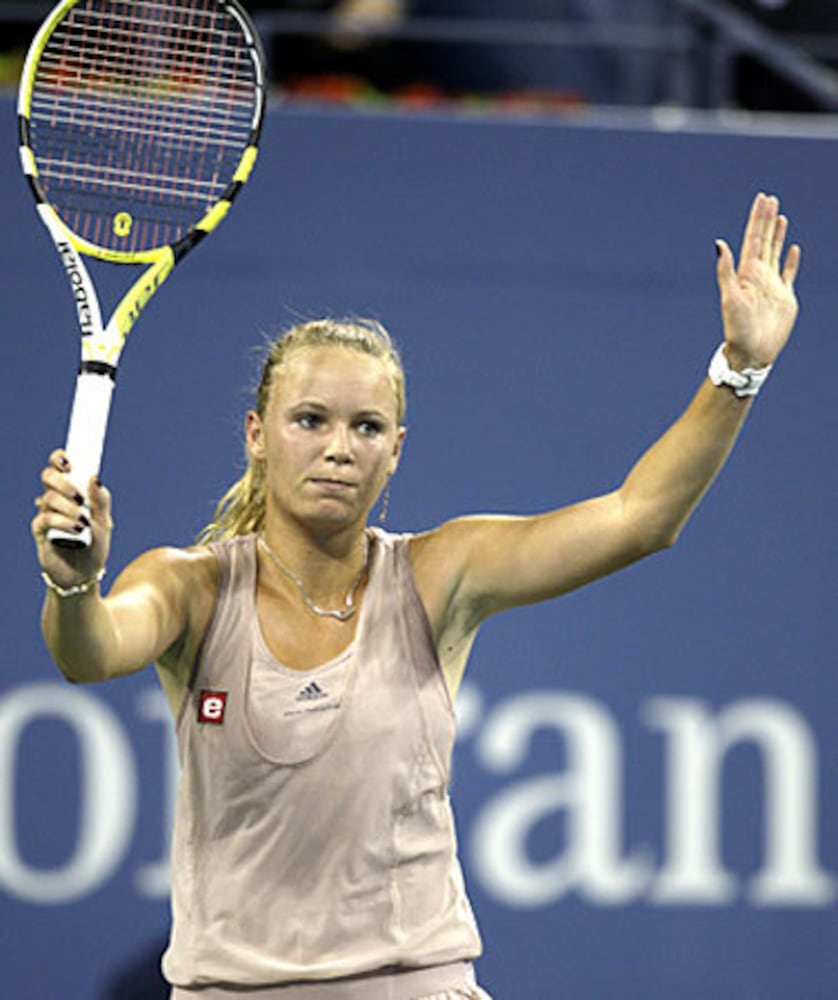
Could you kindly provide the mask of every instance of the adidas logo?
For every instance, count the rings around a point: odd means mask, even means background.
[[[295,701],[300,702],[305,702],[318,700],[329,697],[328,692],[324,691],[316,681],[313,681],[297,693]]]

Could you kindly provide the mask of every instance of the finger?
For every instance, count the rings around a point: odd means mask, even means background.
[[[770,263],[773,269],[779,270],[783,247],[786,239],[788,228],[788,221],[787,217],[783,215],[778,215],[774,228],[772,243],[770,250]]]
[[[740,267],[754,260],[769,261],[779,207],[779,200],[774,196],[769,196],[761,192],[754,200],[743,237],[740,258]]]
[[[42,539],[49,531],[54,529],[63,532],[80,535],[89,524],[89,517],[78,507],[73,510],[60,510],[53,507],[45,507],[33,520],[33,530],[36,534],[36,539]]]
[[[731,249],[723,239],[717,239],[715,243],[718,260],[717,261],[717,277],[719,288],[723,294],[730,284],[735,278],[735,263]]]
[[[782,272],[782,279],[788,285],[793,285],[799,271],[802,254],[801,247],[797,244],[793,244],[788,250]]]
[[[75,518],[82,507],[82,502],[75,494],[70,496],[58,490],[48,489],[42,494],[39,504],[41,511],[48,514],[52,513]]]
[[[753,256],[758,256],[761,243],[761,233],[763,222],[763,212],[766,196],[760,192],[755,198],[751,207],[743,235],[740,251],[740,264]]]
[[[79,505],[83,503],[84,499],[80,491],[67,475],[52,466],[49,466],[42,471],[41,482],[46,492],[51,492],[63,496]]]
[[[67,521],[73,524],[79,523],[85,526],[89,523],[89,516],[85,508],[84,499],[78,494],[74,493],[69,496],[63,492],[55,490],[47,490],[41,497],[41,512],[50,518]],[[59,527],[58,523],[52,526]]]
[[[48,528],[43,512],[39,509],[38,513],[31,519],[30,526],[31,532],[37,545],[45,538]]]
[[[40,473],[43,492],[37,503],[40,510],[50,522],[50,526],[71,530],[75,524],[80,523],[84,526],[84,497],[71,481],[64,470],[70,466],[64,451],[56,450],[50,456],[50,464]]]
[[[88,489],[88,497],[91,514],[93,520],[106,526],[110,526],[111,493],[100,481],[96,475],[90,481]]]
[[[37,543],[43,542],[50,531],[54,529],[69,533],[79,534],[86,527],[84,514],[75,517],[65,515],[53,510],[42,510],[32,519],[31,526],[32,533]]]
[[[49,464],[53,467],[65,473],[70,471],[71,465],[68,455],[64,449],[56,449],[49,455]]]
[[[51,524],[50,516],[44,512],[39,512],[36,516],[32,518],[30,525],[32,535],[36,545],[40,549],[46,552],[49,548],[47,541],[47,535],[52,525]]]
[[[779,209],[779,200],[774,196],[768,196],[765,200],[761,214],[761,218],[759,255],[761,260],[771,261],[777,228]]]

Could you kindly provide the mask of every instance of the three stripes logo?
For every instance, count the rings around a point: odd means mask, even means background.
[[[321,700],[329,697],[328,692],[322,689],[316,681],[312,681],[298,692],[295,699],[298,702],[302,702],[307,703]]]

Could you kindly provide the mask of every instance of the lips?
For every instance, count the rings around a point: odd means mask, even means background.
[[[353,490],[357,487],[355,483],[348,481],[331,478],[311,477],[310,482],[317,487],[328,492],[344,492]]]

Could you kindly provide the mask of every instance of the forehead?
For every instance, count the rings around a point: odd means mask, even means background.
[[[305,400],[320,402],[329,405],[361,409],[395,410],[397,404],[393,383],[387,366],[383,360],[355,349],[336,346],[298,348],[286,357],[272,379],[272,395],[286,405]]]

